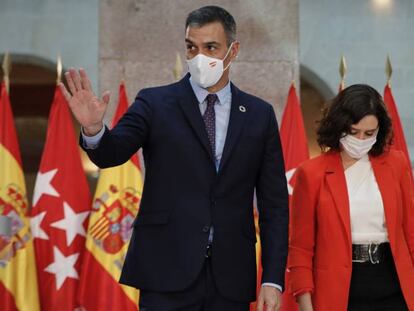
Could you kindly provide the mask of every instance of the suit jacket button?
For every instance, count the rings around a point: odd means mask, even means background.
[[[204,226],[203,228],[203,232],[207,233],[208,231],[209,233],[210,227],[208,226]]]

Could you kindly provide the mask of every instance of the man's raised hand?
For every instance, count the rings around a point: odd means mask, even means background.
[[[62,82],[59,85],[75,117],[82,127],[85,135],[92,136],[98,133],[103,128],[103,119],[109,102],[110,96],[109,92],[104,92],[101,100],[93,93],[89,79],[84,69],[80,68],[79,72],[72,68],[64,74],[69,88],[69,92]]]

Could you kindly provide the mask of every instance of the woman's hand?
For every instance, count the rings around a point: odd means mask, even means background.
[[[297,301],[299,305],[299,311],[313,311],[312,300],[311,302],[311,297],[310,293],[305,293],[297,297]]]

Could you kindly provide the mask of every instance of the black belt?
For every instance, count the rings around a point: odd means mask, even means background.
[[[387,258],[386,254],[390,254],[390,247],[389,243],[382,243],[378,244],[373,243],[369,244],[352,244],[352,262],[357,263],[363,263],[378,264],[385,261]]]

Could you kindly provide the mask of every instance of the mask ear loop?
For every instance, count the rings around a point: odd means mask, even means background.
[[[227,57],[230,52],[234,42],[236,41],[233,41],[230,46],[226,54],[222,60],[223,60],[224,63],[224,61]],[[230,61],[228,65],[223,69],[223,72],[228,69],[230,65],[232,62]]]

